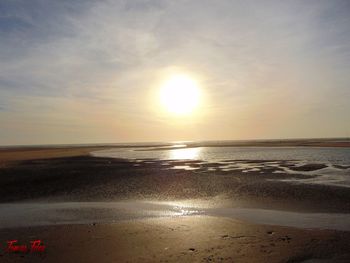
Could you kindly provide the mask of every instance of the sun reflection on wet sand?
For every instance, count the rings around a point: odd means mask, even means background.
[[[142,201],[99,202],[70,202],[52,203],[48,204],[44,203],[23,203],[9,205],[7,204],[0,204],[0,213],[5,216],[0,217],[0,229],[6,228],[47,225],[76,224],[111,223],[124,220],[149,219],[163,217],[178,217],[205,216],[231,218],[257,224],[277,225],[301,228],[309,228],[330,229],[346,231],[350,231],[350,215],[346,213],[305,213],[292,211],[274,210],[254,208],[229,207],[211,206],[207,206],[205,200],[192,200],[193,207],[190,202],[174,201],[176,202]]]
[[[171,150],[169,152],[169,159],[183,160],[188,159],[192,159],[190,160],[197,159],[198,159],[201,149],[202,148],[183,148],[185,149],[181,149]]]

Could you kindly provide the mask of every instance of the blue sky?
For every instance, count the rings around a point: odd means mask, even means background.
[[[0,8],[0,144],[80,143],[139,141],[275,138],[321,137],[350,137],[350,1],[344,1],[183,1],[62,1],[1,0]],[[160,80],[170,72],[188,73],[198,80],[205,96],[198,114],[180,119],[159,110],[157,96]]]

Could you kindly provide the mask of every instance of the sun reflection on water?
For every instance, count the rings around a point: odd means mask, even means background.
[[[180,160],[189,159],[193,160],[194,159],[198,159],[201,149],[199,148],[183,148],[185,149],[181,149],[171,150],[169,152],[169,159],[173,159]]]

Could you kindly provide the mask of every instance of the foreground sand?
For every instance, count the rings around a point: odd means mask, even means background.
[[[0,235],[3,240],[18,239],[22,244],[34,239],[41,239],[47,247],[46,252],[42,254],[7,254],[2,251],[0,259],[1,262],[350,262],[350,233],[333,231],[303,230],[292,228],[273,226],[254,225],[226,218],[193,216],[191,217],[163,218],[122,222],[106,225],[72,225],[0,230]]]

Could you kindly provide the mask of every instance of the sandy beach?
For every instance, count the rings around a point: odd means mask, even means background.
[[[0,182],[2,189],[0,194],[1,210],[19,204],[44,204],[52,208],[58,203],[121,202],[175,202],[187,205],[195,205],[199,210],[245,208],[279,211],[292,211],[296,213],[349,213],[350,207],[350,192],[347,188],[326,185],[294,184],[277,180],[287,176],[276,172],[269,166],[263,173],[218,170],[214,171],[207,170],[208,164],[200,164],[195,161],[174,161],[165,163],[157,160],[126,160],[110,158],[93,157],[88,153],[102,147],[80,147],[59,149],[28,149],[4,150],[0,152],[2,167],[0,171]],[[350,262],[350,232],[333,229],[323,229],[315,227],[304,227],[300,228],[259,223],[252,220],[237,219],[224,213],[182,213],[136,216],[123,212],[126,216],[109,223],[93,218],[90,222],[57,223],[49,220],[47,225],[8,227],[4,224],[0,229],[1,243],[0,262],[203,262]],[[17,240],[21,244],[28,244],[33,240],[41,240],[46,246],[45,253],[6,253],[6,244],[7,240]],[[91,213],[97,216],[106,214],[110,209],[103,210],[79,210],[75,213],[88,219]],[[198,170],[171,169],[178,165],[201,166]],[[313,170],[321,167],[309,165],[295,170]],[[67,208],[62,208],[61,221],[65,214],[71,215]],[[292,174],[293,178],[305,178],[303,174]],[[30,217],[25,216],[20,222],[31,221]],[[209,164],[213,167],[218,167],[222,164]]]
[[[195,216],[195,217],[164,218],[121,222],[105,225],[71,225],[27,228],[11,230],[0,230],[1,237],[5,239],[18,239],[24,243],[31,239],[40,239],[44,241],[47,248],[44,254],[1,254],[1,262],[157,262],[349,262],[349,242],[350,234],[346,232],[306,230],[291,228],[272,226],[254,225],[231,219]]]

